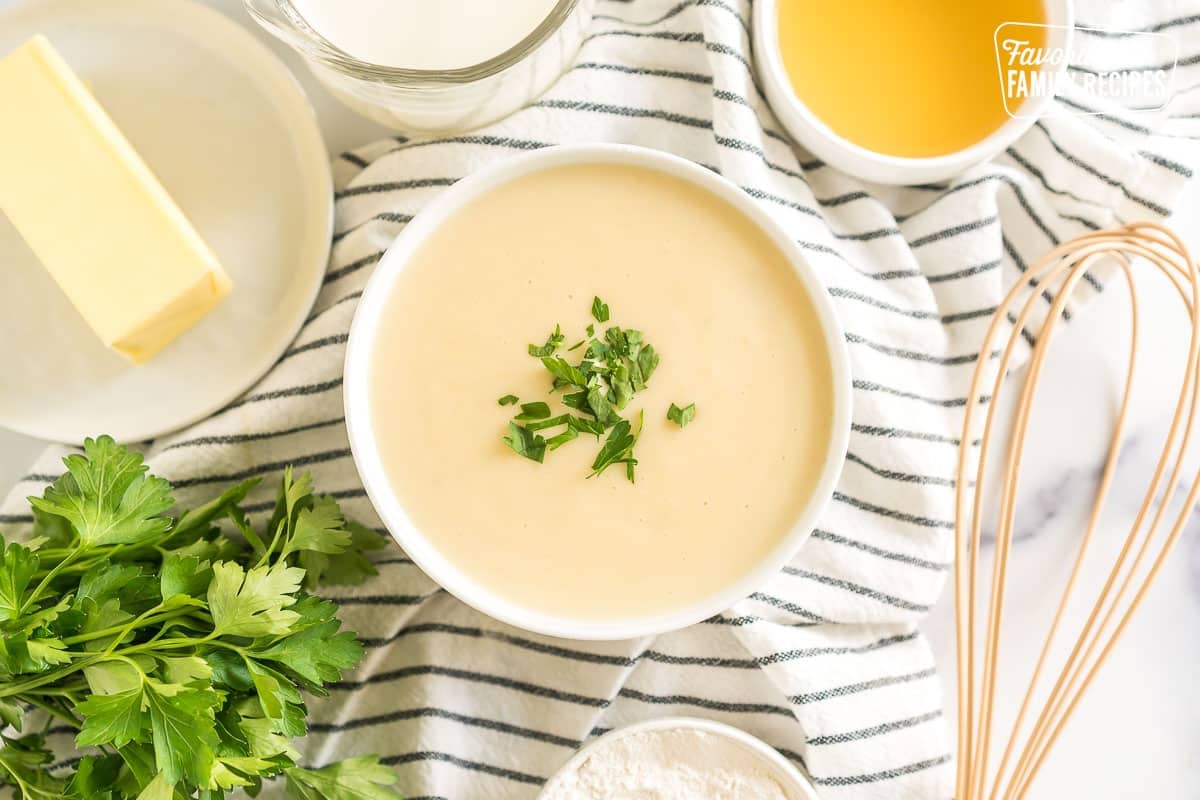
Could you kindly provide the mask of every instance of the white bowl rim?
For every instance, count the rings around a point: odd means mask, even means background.
[[[696,730],[728,738],[749,749],[769,763],[775,770],[777,777],[785,778],[791,784],[788,788],[799,794],[795,800],[819,800],[815,790],[799,769],[778,751],[762,740],[737,727],[705,718],[682,716],[673,716],[642,721],[611,730],[584,745],[547,780],[537,798],[544,798],[556,780],[574,770],[584,761],[595,753],[602,745],[625,736],[642,732],[664,730]]]
[[[775,115],[790,133],[817,156],[836,168],[870,181],[889,184],[915,184],[945,179],[1004,150],[1030,128],[1052,101],[1052,96],[1042,96],[1027,102],[1019,117],[1012,116],[988,136],[963,149],[936,156],[912,157],[889,155],[858,145],[835,132],[796,95],[787,77],[776,32],[776,10],[781,0],[756,0],[752,13],[754,59]],[[1073,0],[1041,0],[1048,16],[1046,27],[1060,32],[1056,44],[1069,52],[1073,38],[1074,13]],[[1066,69],[1065,62],[1053,70],[1056,74]]]
[[[539,634],[573,639],[613,641],[647,636],[683,628],[710,618],[751,594],[789,561],[807,539],[831,497],[845,461],[850,431],[851,389],[849,358],[843,331],[829,295],[797,245],[771,216],[733,183],[686,159],[653,149],[623,144],[554,145],[504,160],[474,172],[434,198],[405,228],[385,253],[367,283],[351,325],[346,354],[343,391],[349,440],[355,464],[368,496],[389,531],[413,561],[439,585],[470,606],[501,621]],[[724,200],[755,223],[787,257],[808,294],[824,335],[832,377],[832,422],[822,470],[799,517],[767,557],[732,584],[694,604],[665,613],[618,619],[579,619],[531,610],[485,588],[458,569],[427,540],[408,516],[388,480],[373,432],[368,390],[369,364],[374,334],[394,284],[412,254],[444,220],[481,194],[520,176],[562,165],[605,163],[639,166],[683,178]]]

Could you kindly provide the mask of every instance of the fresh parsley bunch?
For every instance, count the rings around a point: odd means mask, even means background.
[[[213,800],[238,787],[256,795],[265,778],[285,774],[289,793],[300,800],[396,800],[393,771],[373,757],[354,758],[317,770],[301,769],[290,740],[305,735],[307,711],[302,693],[325,695],[324,685],[361,660],[362,647],[352,632],[340,632],[335,605],[307,593],[319,583],[356,583],[375,573],[363,551],[384,545],[379,534],[344,519],[333,498],[314,495],[309,476],[285,472],[274,513],[265,529],[255,529],[240,505],[256,481],[235,486],[208,503],[174,517],[170,483],[148,474],[141,456],[103,437],[85,442],[84,454],[65,458],[66,472],[39,498],[31,498],[35,520],[32,542],[0,542],[0,721],[15,735],[0,734],[0,785],[10,784],[23,800],[171,800],[194,797]],[[67,774],[49,770],[53,759],[43,740],[51,723],[77,730],[76,746],[93,749]],[[21,735],[25,712],[32,708],[47,713],[47,728]]]

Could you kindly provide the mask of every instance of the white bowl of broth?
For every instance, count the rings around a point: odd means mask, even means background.
[[[996,50],[998,31],[1016,33],[1031,51],[1069,53],[1074,12],[1070,0],[968,0],[949,4],[943,0],[865,0],[853,3],[818,0],[757,0],[752,14],[756,65],[765,93],[782,125],[814,156],[844,172],[870,182],[913,185],[947,180],[1003,151],[1032,125],[1053,99],[1049,93],[1006,101],[1000,60]],[[1042,70],[1054,81],[1066,67],[1064,59]]]
[[[352,453],[369,496],[393,538],[430,577],[464,602],[504,622],[543,634],[580,639],[619,640],[676,629],[710,618],[751,593],[795,555],[831,496],[845,457],[850,422],[850,376],[844,338],[827,293],[791,238],[741,190],[701,166],[657,151],[622,145],[558,146],[509,159],[474,173],[438,196],[407,226],[376,267],[355,315],[346,355],[345,402]],[[522,405],[500,405],[500,398],[547,403],[554,416],[586,417],[531,350],[542,348],[558,325],[564,339],[554,355],[594,370],[593,347],[614,325],[654,346],[658,364],[620,414],[637,431],[635,475],[626,462],[592,474],[618,423],[598,435],[584,432],[534,461],[502,440]],[[667,417],[672,404],[695,409],[685,427]],[[606,308],[606,322],[592,312],[598,297]]]

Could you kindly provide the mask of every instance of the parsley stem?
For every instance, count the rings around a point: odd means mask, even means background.
[[[159,605],[145,612],[124,625],[115,628],[118,632],[112,643],[105,651],[106,655],[111,655],[126,636],[134,630],[164,619],[172,619],[190,614],[198,609],[186,607],[178,610],[184,613],[169,613],[158,620],[153,620],[153,614],[161,608],[163,604]]]
[[[48,696],[61,697],[72,700],[73,704],[80,692],[90,692],[89,688],[85,683],[73,688],[53,688],[43,689],[38,692],[38,696]]]
[[[291,527],[284,520],[278,525],[270,543],[256,564],[256,567],[266,564],[276,545],[279,542],[280,536],[286,528]]]
[[[131,630],[188,615],[201,610],[193,608],[185,608],[167,612],[160,616],[142,619],[143,615],[132,622],[66,638],[62,640],[65,645],[70,645],[104,638],[116,632],[127,628]],[[159,607],[155,607],[146,613],[153,613]],[[127,635],[128,630],[121,636]],[[131,629],[129,625],[135,625]]]
[[[94,664],[107,660],[103,654],[97,654],[88,658],[75,662],[68,666],[54,671],[43,673],[32,679],[23,683],[15,683],[0,687],[0,698],[26,693],[30,690],[51,683]]]
[[[49,797],[49,795],[41,790],[31,786],[26,783],[16,769],[8,764],[5,759],[4,748],[0,750],[0,771],[7,774],[13,786],[17,787],[19,791],[19,796],[23,798],[32,798],[38,796]]]
[[[21,616],[28,609],[34,606],[54,578],[68,565],[86,550],[87,544],[80,542],[80,548],[67,554],[65,558],[57,563],[42,579],[32,593],[21,603],[16,616]]]
[[[145,643],[131,646],[111,654],[100,653],[78,661],[60,669],[40,674],[36,677],[19,684],[0,685],[0,698],[26,693],[31,690],[56,681],[98,663],[115,660],[128,661],[128,656],[158,649],[189,647],[204,645],[229,649],[241,653],[245,650],[239,646],[213,639],[215,632],[203,638],[184,638]]]
[[[81,726],[81,721],[65,710],[57,708],[53,704],[41,700],[34,696],[19,698],[24,702],[26,702],[44,711],[51,716],[62,720],[77,728]]]

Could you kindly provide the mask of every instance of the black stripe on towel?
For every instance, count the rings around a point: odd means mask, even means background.
[[[847,591],[900,609],[923,613],[930,610],[930,604],[917,603],[885,593],[842,579],[817,573],[794,567],[787,566],[782,569],[784,573]]]
[[[908,718],[853,731],[835,734],[829,734],[811,737],[807,739],[807,745],[812,746],[819,746],[843,744],[876,736],[911,727],[941,718],[943,714],[943,710],[939,709],[934,711]]]
[[[277,461],[260,464],[233,473],[216,474],[177,479],[171,482],[176,489],[212,483],[230,483],[282,470],[289,466],[298,467],[352,457],[349,447],[339,449],[295,456]]]
[[[936,668],[931,667],[916,672],[893,676],[887,676],[865,681],[822,690],[790,696],[788,700],[797,705],[803,705],[856,694],[867,691],[923,680],[937,675]]]
[[[539,730],[509,724],[501,721],[466,715],[435,707],[423,707],[401,710],[335,723],[310,723],[309,731],[315,733],[337,733],[350,730],[379,726],[403,720],[434,718],[456,722],[471,727],[503,733],[572,749],[579,747],[581,743],[579,740]]]
[[[307,384],[246,396],[226,406],[222,411],[229,411],[247,405],[267,401],[298,396],[303,396],[325,392],[340,388],[342,384],[342,378],[337,378],[332,380],[313,384]]]
[[[884,549],[822,529],[814,529],[811,535],[813,538],[857,549],[879,557],[934,571],[947,571],[952,565],[946,562],[936,562],[902,553]]]
[[[951,530],[955,529],[952,521],[931,518],[910,514],[889,508],[873,504],[847,495],[839,491],[835,491],[833,495],[834,500],[861,510],[924,527]]]
[[[848,452],[846,456],[847,461],[858,465],[878,476],[886,479],[923,485],[930,485],[952,487],[956,484],[952,479],[885,469],[875,466],[853,452]]]
[[[626,687],[621,689],[618,694],[622,697],[654,705],[682,705],[709,710],[733,713],[753,713],[783,716],[794,718],[793,711],[789,708],[772,704],[720,701],[696,696],[675,694],[669,695],[653,695]]]
[[[949,753],[938,757],[874,773],[846,776],[824,777],[812,777],[813,783],[823,786],[843,786],[858,785],[888,780],[932,768],[949,762],[953,758]]]
[[[345,420],[342,416],[333,419],[323,420],[286,429],[271,431],[197,437],[170,444],[163,448],[162,452],[194,446],[239,444],[272,439],[309,431],[343,425]]]
[[[451,764],[462,769],[486,774],[525,784],[541,785],[547,779],[489,764],[465,759],[446,753],[438,751],[417,751],[391,756],[386,756],[380,759],[381,763],[392,766],[427,761],[434,761]]]
[[[549,700],[553,700],[593,708],[606,708],[610,703],[609,699],[592,697],[488,673],[431,665],[417,665],[373,674],[364,679],[336,681],[325,685],[332,690],[355,690],[367,685],[385,684],[410,678],[431,675],[494,686]]]

